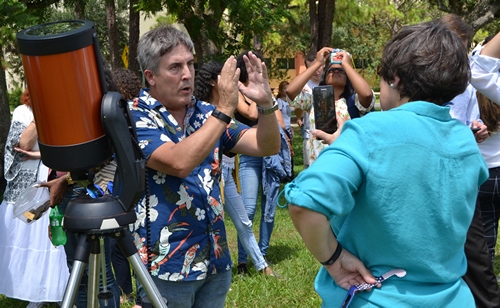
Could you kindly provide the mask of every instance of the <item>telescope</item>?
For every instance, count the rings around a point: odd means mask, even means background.
[[[102,165],[115,154],[117,165],[111,194],[96,198],[86,196],[73,199],[68,203],[63,222],[64,229],[80,234],[75,259],[64,297],[62,307],[73,307],[85,266],[89,262],[89,286],[89,304],[97,300],[94,291],[98,289],[98,237],[115,236],[120,247],[131,263],[145,289],[149,299],[157,307],[167,307],[144,266],[128,233],[128,225],[136,221],[134,207],[145,191],[145,160],[136,140],[135,126],[131,119],[125,99],[117,92],[107,92],[103,61],[100,51],[94,23],[87,20],[66,20],[33,26],[17,33],[18,49],[21,55],[27,83],[30,92],[34,117],[36,122],[42,162],[49,168],[59,171],[69,171],[76,174]]]

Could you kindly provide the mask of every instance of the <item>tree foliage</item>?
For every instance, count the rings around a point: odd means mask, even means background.
[[[183,1],[167,0],[157,0],[153,1],[139,0],[139,9],[152,13],[157,12],[166,7],[169,15],[174,18],[176,22],[184,24],[193,41],[199,66],[209,59],[222,59],[230,55],[236,55],[244,49],[255,49],[254,42],[256,37],[264,37],[274,32],[274,24],[282,22],[282,17],[288,15],[287,8],[288,0],[276,0],[272,1],[254,0],[231,1],[227,0],[187,0]]]
[[[478,0],[474,1],[470,0],[429,0],[429,2],[437,7],[441,11],[455,14],[463,18],[470,26],[474,33],[484,26],[494,21],[496,18],[500,17],[500,0]]]

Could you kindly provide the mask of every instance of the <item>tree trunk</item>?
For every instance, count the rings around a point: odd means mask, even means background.
[[[191,36],[195,48],[196,60],[199,69],[203,65],[205,57],[220,54],[220,50],[214,42],[211,35],[215,35],[221,20],[222,12],[211,10],[212,14],[204,16],[203,22],[199,23],[199,21],[194,19],[199,17],[194,16],[188,16],[183,22],[188,32]],[[193,17],[193,21],[189,19]],[[217,24],[217,27],[213,26]],[[210,29],[211,26],[214,29]]]
[[[497,18],[500,11],[500,0],[479,0],[475,1],[459,0],[450,0],[446,1],[436,0],[431,0],[430,3],[437,5],[438,9],[444,12],[456,14],[464,20],[470,27],[474,34],[484,26],[495,20]]]
[[[106,16],[108,35],[110,50],[110,60],[111,66],[113,70],[123,66],[120,64],[120,58],[118,38],[116,22],[115,5],[114,0],[105,0],[106,12]]]
[[[140,31],[140,15],[139,11],[134,8],[138,1],[139,0],[130,0],[129,7],[129,46],[128,65],[128,69],[134,72],[140,76],[141,74],[139,64],[137,60],[137,48],[139,39]]]
[[[479,2],[471,13],[463,17],[468,23],[474,33],[476,33],[480,28],[489,23],[495,20],[495,16],[500,9],[500,3],[492,3],[490,4],[482,2]],[[494,1],[497,2],[499,1]]]
[[[75,2],[75,14],[76,18],[81,20],[85,19],[85,12],[86,0],[79,0]]]
[[[196,33],[193,31],[198,31],[199,35],[194,35],[191,37],[195,48],[196,58],[198,69],[206,62],[204,57],[211,57],[220,53],[220,52],[213,40],[209,36],[208,31],[205,27],[213,23],[206,22],[202,24],[202,29],[195,29],[190,27],[186,27],[189,33]],[[185,24],[186,26],[189,24]]]
[[[326,46],[335,47],[331,46],[332,32],[334,14],[335,6],[335,0],[319,0],[318,11],[318,50]]]
[[[257,53],[263,57],[264,56],[263,51],[263,46],[262,37],[263,36],[255,34],[257,35],[254,35],[254,42],[253,51],[257,52]]]
[[[10,126],[11,121],[11,117],[8,98],[5,72],[3,64],[0,67],[0,157],[3,157],[0,161],[0,170],[2,175],[0,178],[0,193],[2,196],[6,186],[6,181],[4,177],[4,160],[3,158],[5,154],[5,145]],[[3,62],[4,57],[3,52],[3,47],[0,47],[0,58]]]
[[[309,0],[309,6],[310,28],[310,36],[311,34],[310,43],[310,51],[312,51],[316,52],[319,50],[318,41],[319,34],[318,33],[318,29],[319,25],[318,20],[318,15],[317,11],[316,0]]]

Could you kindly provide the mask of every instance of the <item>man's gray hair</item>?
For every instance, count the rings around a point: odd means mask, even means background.
[[[158,73],[160,59],[164,55],[180,44],[184,45],[193,53],[194,46],[192,41],[187,34],[171,26],[162,26],[160,27],[149,31],[140,38],[137,51],[138,55],[138,61],[142,71],[149,70],[156,74]]]

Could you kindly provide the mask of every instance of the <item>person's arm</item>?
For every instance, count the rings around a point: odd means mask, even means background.
[[[31,159],[41,159],[41,155],[40,151],[23,150],[22,148],[18,147],[14,147],[14,150],[25,155],[24,159],[26,160]]]
[[[252,121],[254,121],[258,119],[258,115],[257,104],[251,100],[246,100],[244,95],[239,92],[238,95],[238,104],[236,108],[236,111],[246,118]]]
[[[284,104],[283,104],[281,99],[279,99],[277,100],[278,104],[278,110],[275,111],[275,113],[278,123],[282,129],[286,131],[286,125],[283,118],[283,110]]]
[[[289,212],[295,227],[301,236],[307,248],[319,262],[326,262],[333,256],[337,249],[339,244],[330,226],[330,224],[326,216],[320,213],[291,204],[289,206]],[[346,250],[339,247],[341,252],[338,258],[330,265],[325,265],[325,268],[340,287],[348,290],[352,285],[364,283],[376,283],[375,279],[371,273],[360,260]]]
[[[150,156],[147,162],[147,166],[160,172],[182,178],[187,177],[195,167],[201,164],[205,158],[209,155],[227,127],[227,124],[221,120],[214,117],[210,116],[199,130],[192,134],[188,137],[177,143],[171,142],[166,142],[155,150]]]
[[[479,130],[474,133],[474,137],[475,137],[477,143],[480,143],[487,139],[489,135],[488,134],[487,126],[482,123],[482,122],[475,120],[472,123],[471,128],[478,128]]]
[[[258,125],[250,129],[244,134],[230,152],[254,156],[270,156],[278,153],[280,149],[280,133],[275,112],[258,112]],[[243,95],[254,101],[259,107],[265,110],[273,107],[274,102],[268,78],[266,64],[259,59],[253,53],[249,52],[248,57],[244,56],[244,60],[247,68],[248,76],[248,85],[239,84],[239,88]]]
[[[303,88],[306,84],[320,67],[324,65],[332,49],[331,47],[324,47],[318,51],[316,58],[313,64],[309,67],[303,72],[294,78],[288,85],[286,90],[286,94],[291,101],[293,101]]]
[[[147,161],[147,166],[163,173],[183,178],[187,177],[195,167],[202,163],[205,158],[209,155],[225,130],[228,124],[217,118],[210,116],[205,122],[202,127],[188,137],[177,143],[171,142],[166,142],[153,151]],[[218,83],[219,93],[219,103],[216,109],[230,117],[232,116],[238,102],[238,88],[239,70],[236,65],[236,60],[232,55],[225,63],[222,69]]]
[[[36,125],[34,121],[32,121],[26,128],[22,133],[19,142],[18,147],[23,150],[28,151],[32,149],[35,145],[37,141],[37,134]]]
[[[51,207],[55,207],[56,205],[60,204],[68,186],[68,183],[66,179],[66,176],[60,176],[60,177],[52,180],[48,182],[41,183],[39,187],[46,187],[49,189],[50,193],[50,205]]]
[[[339,52],[343,56],[342,60],[342,64],[341,64],[345,71],[347,76],[349,79],[354,89],[358,96],[359,101],[362,106],[366,108],[370,107],[373,101],[374,95],[372,90],[370,86],[362,76],[352,67],[351,62],[351,56],[345,51],[341,51],[343,52]]]
[[[499,32],[483,47],[480,53],[481,55],[488,56],[494,58],[500,58],[500,32]]]
[[[304,125],[303,120],[303,110],[299,108],[295,108],[294,111],[297,119],[297,123],[301,128]]]
[[[500,76],[499,72],[500,66],[500,32],[484,46],[479,52],[472,55],[470,59],[471,77],[471,84],[480,92],[495,103],[500,104]]]

